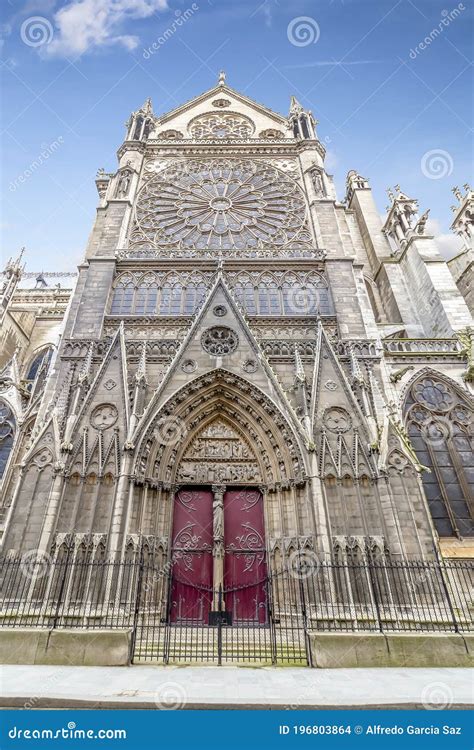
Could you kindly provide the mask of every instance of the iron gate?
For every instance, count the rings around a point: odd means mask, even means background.
[[[172,569],[167,576],[160,575],[152,566],[143,563],[134,626],[133,663],[149,662],[190,664],[195,663],[221,664],[244,663],[267,665],[281,664],[306,666],[310,663],[303,591],[298,581],[282,574],[273,576],[245,585],[218,589],[194,584],[177,577]],[[183,611],[186,602],[190,602],[189,611]],[[238,607],[241,600],[245,602],[245,608]],[[174,597],[181,598],[179,604]]]

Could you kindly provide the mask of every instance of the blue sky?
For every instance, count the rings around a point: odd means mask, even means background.
[[[110,172],[116,168],[115,152],[124,138],[124,121],[150,95],[157,114],[167,111],[216,84],[219,69],[226,69],[228,85],[286,115],[293,93],[319,120],[318,134],[328,150],[327,170],[335,175],[340,199],[344,196],[345,175],[354,168],[369,178],[381,213],[387,204],[386,187],[399,183],[404,191],[420,200],[420,209],[431,208],[432,229],[439,234],[442,251],[452,255],[460,243],[449,232],[453,185],[464,185],[472,175],[472,2],[448,0],[265,0],[141,0],[29,0],[22,2],[4,0],[1,50],[3,85],[2,112],[2,210],[3,256],[9,257],[25,244],[29,270],[73,270],[82,258],[98,200],[93,179],[99,166]],[[188,9],[194,9],[152,56],[143,53]],[[419,47],[431,35],[429,43]]]

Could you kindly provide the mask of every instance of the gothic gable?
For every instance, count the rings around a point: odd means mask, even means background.
[[[286,119],[277,113],[239,93],[225,84],[222,83],[160,117],[152,134],[153,138],[167,140],[179,138],[211,139],[228,138],[232,139],[261,138],[283,139],[290,136]]]
[[[304,439],[303,430],[283,389],[251,331],[245,318],[222,279],[218,278],[207,299],[183,342],[161,384],[154,396],[148,405],[137,429],[137,436],[152,417],[179,388],[187,386],[195,379],[221,368],[251,382],[253,386],[269,396]]]

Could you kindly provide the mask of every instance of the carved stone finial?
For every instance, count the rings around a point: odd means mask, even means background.
[[[221,86],[225,85],[226,81],[226,74],[223,70],[219,72],[219,75],[218,84]]]
[[[148,97],[145,101],[144,106],[143,104],[142,111],[147,115],[152,113],[153,111],[152,101],[150,97]]]
[[[430,211],[430,209],[428,209],[428,210],[424,212],[418,221],[415,227],[415,231],[420,235],[423,235],[425,230]]]

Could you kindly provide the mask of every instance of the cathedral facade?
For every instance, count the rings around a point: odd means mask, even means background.
[[[3,280],[3,369],[0,387],[3,555],[19,555],[35,550],[55,560],[67,545],[74,559],[131,559],[144,548],[163,562],[180,552],[178,565],[196,586],[235,588],[253,583],[303,549],[321,559],[340,561],[466,558],[473,557],[474,437],[474,326],[472,316],[472,190],[459,191],[454,224],[463,246],[451,271],[426,228],[427,214],[418,215],[418,202],[397,187],[389,191],[390,207],[382,225],[367,178],[349,171],[345,198],[337,197],[313,116],[293,98],[286,118],[230,88],[221,74],[218,85],[167,114],[155,115],[150,100],[130,117],[115,172],[97,172],[98,212],[73,292],[39,276],[28,291],[22,291],[23,268],[12,261]]]

